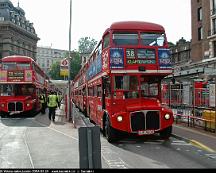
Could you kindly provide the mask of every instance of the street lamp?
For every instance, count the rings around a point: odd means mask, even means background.
[[[68,111],[69,121],[72,121],[73,124],[73,119],[71,115],[71,102],[70,87],[70,80],[71,76],[70,73],[71,59],[70,60],[71,56],[71,26],[72,10],[72,0],[70,0],[70,15],[69,30],[69,53],[68,57],[69,55],[68,60],[68,99],[69,97],[68,102]]]

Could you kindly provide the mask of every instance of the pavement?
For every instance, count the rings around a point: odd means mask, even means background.
[[[206,131],[197,127],[188,127],[187,124],[181,123],[179,124],[174,124],[173,127],[172,136],[179,139],[183,140],[196,146],[200,148],[209,152],[216,152],[216,133],[214,132]]]

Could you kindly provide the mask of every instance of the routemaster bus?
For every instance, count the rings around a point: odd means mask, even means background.
[[[16,114],[24,112],[34,113],[39,111],[41,109],[41,105],[39,101],[39,95],[43,92],[47,90],[48,78],[44,72],[43,72],[32,58],[26,56],[14,55],[13,56],[9,56],[2,58],[0,73],[0,115],[2,116]]]
[[[104,135],[110,143],[119,139],[119,135],[123,132],[139,136],[144,135],[151,135],[157,133],[163,138],[169,138],[172,132],[173,116],[172,110],[168,107],[161,104],[161,80],[166,76],[172,73],[170,55],[164,27],[158,24],[139,21],[124,21],[113,23],[104,33],[101,40],[89,57],[87,62],[82,68],[74,80],[72,88],[73,94],[73,100],[77,107],[84,111],[90,119],[101,128]]]

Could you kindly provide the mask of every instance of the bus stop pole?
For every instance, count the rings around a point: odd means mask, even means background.
[[[72,0],[70,0],[70,15],[69,30],[69,48],[68,63],[68,99],[69,97],[68,102],[68,111],[69,121],[73,121],[71,122],[74,123],[73,120],[71,113],[71,95],[70,86],[70,82],[71,74],[70,76],[71,70],[71,26],[72,10]]]

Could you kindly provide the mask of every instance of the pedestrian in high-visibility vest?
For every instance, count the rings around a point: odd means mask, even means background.
[[[51,121],[51,117],[54,122],[55,120],[55,112],[57,107],[60,107],[60,102],[59,104],[58,98],[55,92],[53,91],[50,92],[52,93],[48,95],[48,100],[47,100],[49,111],[49,118]]]
[[[45,114],[47,102],[46,104],[46,98],[45,94],[42,93],[39,97],[40,102],[42,106],[41,113],[44,114]]]
[[[58,92],[57,95],[59,102],[60,104],[62,100],[62,93],[60,92]]]

